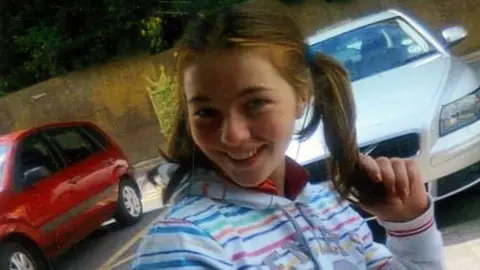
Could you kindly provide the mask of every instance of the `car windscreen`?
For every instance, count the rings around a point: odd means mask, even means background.
[[[343,64],[350,74],[352,82],[354,81],[374,75],[392,69],[433,54],[437,52],[436,48],[409,24],[404,20],[400,18],[395,18],[382,21],[341,34],[323,41],[314,44],[309,48],[313,52],[322,52],[335,58]]]
[[[3,179],[4,164],[5,162],[8,150],[9,149],[8,146],[0,144],[0,183],[2,183]]]

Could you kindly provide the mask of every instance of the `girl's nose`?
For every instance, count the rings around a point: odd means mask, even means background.
[[[221,141],[226,145],[233,146],[237,146],[244,141],[249,139],[251,135],[247,119],[240,115],[230,115],[229,117],[224,119],[221,129]]]

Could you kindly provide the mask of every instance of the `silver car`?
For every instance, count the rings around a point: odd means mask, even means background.
[[[480,180],[480,110],[480,82],[475,73],[463,60],[452,55],[449,48],[464,39],[468,34],[462,26],[450,27],[437,34],[416,19],[399,10],[388,10],[355,20],[343,22],[323,30],[310,37],[308,43],[311,51],[320,51],[336,58],[344,65],[351,75],[357,111],[357,134],[360,150],[374,156],[412,157],[418,161],[429,191],[436,200],[445,198],[472,186]],[[315,134],[304,142],[292,141],[286,153],[306,167],[317,179],[324,180],[328,178],[325,168],[325,159],[329,156],[324,142],[321,124]],[[298,128],[305,122],[306,116],[297,123]]]

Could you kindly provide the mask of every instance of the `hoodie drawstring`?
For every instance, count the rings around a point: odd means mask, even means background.
[[[319,263],[313,254],[314,254],[314,252],[308,241],[303,233],[301,228],[294,217],[293,217],[286,211],[284,207],[279,207],[280,210],[285,214],[287,218],[294,227],[295,231],[297,232],[296,234],[296,238],[299,242],[300,246],[299,246],[302,251],[311,259],[315,267],[315,270],[320,270],[322,269]],[[296,202],[294,205],[297,210],[299,211],[301,216],[307,221],[308,225],[314,229],[314,228],[311,223],[304,215],[300,207],[299,208]],[[316,230],[311,230],[314,231]]]

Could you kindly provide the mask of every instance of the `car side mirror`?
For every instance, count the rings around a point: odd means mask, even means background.
[[[446,43],[449,48],[458,44],[466,38],[468,34],[467,30],[462,26],[455,26],[444,29],[442,32],[442,36]]]
[[[52,173],[46,167],[42,166],[38,166],[28,170],[24,173],[24,184],[25,186],[29,186],[33,185],[40,180],[49,177]]]

